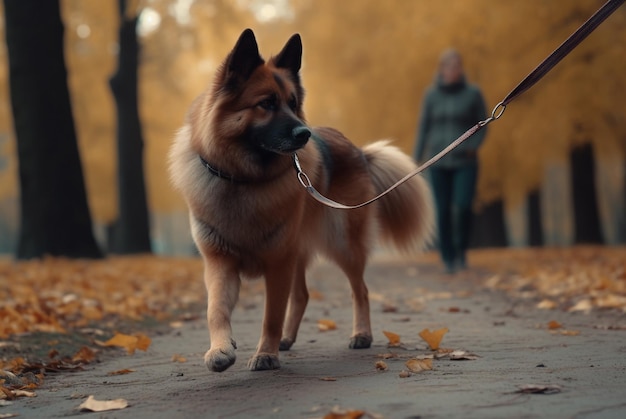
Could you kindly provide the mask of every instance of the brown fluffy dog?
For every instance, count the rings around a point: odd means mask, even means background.
[[[421,246],[432,234],[433,215],[430,192],[423,179],[417,176],[372,205],[351,211],[326,208],[311,198],[297,180],[291,156],[297,151],[303,169],[319,192],[344,204],[356,204],[369,199],[415,168],[411,159],[396,148],[379,141],[360,150],[339,132],[330,128],[309,128],[305,123],[302,107],[304,92],[299,78],[302,50],[300,35],[292,36],[279,54],[266,62],[260,57],[253,31],[244,31],[216,75],[214,84],[195,100],[170,152],[170,170],[174,185],[183,194],[189,207],[192,235],[205,263],[204,278],[208,292],[207,314],[211,346],[205,355],[205,364],[213,371],[223,371],[235,362],[236,356],[230,321],[239,293],[241,277],[264,277],[266,285],[265,311],[260,342],[248,365],[251,370],[279,369],[278,351],[289,349],[294,342],[308,299],[305,274],[308,263],[319,253],[335,262],[347,275],[353,291],[353,331],[350,348],[368,348],[372,340],[369,313],[368,291],[362,278],[371,244],[376,235],[403,250]]]

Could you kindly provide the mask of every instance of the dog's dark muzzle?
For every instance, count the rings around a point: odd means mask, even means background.
[[[311,132],[309,128],[305,126],[298,126],[292,129],[292,136],[294,147],[299,148],[303,147],[308,141],[311,136]]]

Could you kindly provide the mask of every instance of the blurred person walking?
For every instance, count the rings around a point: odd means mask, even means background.
[[[483,129],[444,157],[431,168],[429,173],[437,209],[437,220],[439,247],[442,260],[448,273],[453,273],[460,269],[466,269],[466,251],[468,246],[472,214],[472,204],[474,197],[478,172],[477,152],[487,131]],[[486,118],[485,104],[481,92],[477,86],[468,83],[465,77],[461,55],[454,49],[448,49],[441,54],[435,83],[429,88],[424,96],[418,130],[414,157],[418,163],[423,163],[443,149],[477,122]]]

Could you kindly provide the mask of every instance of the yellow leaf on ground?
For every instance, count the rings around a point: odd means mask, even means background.
[[[172,362],[176,362],[183,363],[187,362],[187,359],[183,356],[179,354],[174,354],[171,359]]]
[[[88,347],[84,346],[72,357],[72,362],[77,363],[89,363],[93,361],[95,359],[96,355],[95,351]]]
[[[28,391],[20,389],[13,390],[14,397],[36,397],[36,393],[32,392],[33,391]]]
[[[405,364],[409,371],[415,373],[433,369],[432,365],[433,359],[409,359]]]
[[[367,412],[360,410],[345,410],[333,409],[333,411],[325,415],[323,419],[359,419],[363,417]]]
[[[149,347],[151,343],[151,338],[143,334],[136,334],[137,340],[136,348],[143,351],[146,351]]]
[[[558,306],[557,305],[554,301],[547,299],[545,299],[538,303],[536,307],[540,309],[547,309],[549,310],[554,309]]]
[[[383,371],[387,370],[388,368],[388,366],[384,361],[380,360],[376,362],[375,365],[376,370]]]
[[[554,330],[558,329],[562,327],[562,324],[557,321],[553,320],[549,322],[548,323],[547,325],[549,330]]]
[[[111,376],[118,375],[123,375],[135,372],[135,370],[129,369],[120,369],[122,370],[112,371],[107,373],[107,375]]]
[[[437,350],[439,347],[444,335],[449,331],[447,328],[443,328],[431,332],[429,329],[425,329],[420,332],[419,335],[429,346],[431,350]]]
[[[337,327],[335,321],[328,319],[321,319],[319,320],[318,321],[318,329],[321,331],[326,331],[335,330]]]
[[[586,312],[590,311],[594,307],[593,306],[592,302],[588,299],[584,299],[582,300],[581,300],[569,309],[569,311],[573,312],[574,311],[582,311]]]
[[[562,330],[558,332],[562,335],[569,336],[576,336],[580,335],[580,331],[576,330]]]
[[[95,399],[93,395],[90,395],[87,400],[82,403],[79,407],[80,410],[85,410],[87,411],[98,412],[123,409],[127,407],[128,403],[125,399],[105,400],[100,401]]]
[[[383,334],[387,337],[388,341],[388,346],[399,346],[401,343],[400,339],[400,335],[397,334],[393,332],[385,331],[383,329]]]
[[[149,346],[151,342],[150,338],[144,335],[139,334],[134,336],[118,333],[107,341],[101,344],[104,346],[113,346],[125,348],[129,354],[133,354],[138,349],[145,351]]]

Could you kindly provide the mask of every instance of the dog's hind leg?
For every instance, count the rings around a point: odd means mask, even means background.
[[[204,276],[208,294],[208,303],[207,316],[211,345],[204,357],[205,363],[210,370],[216,372],[222,372],[231,366],[236,361],[236,344],[232,336],[231,315],[238,298],[241,280],[233,265],[223,261],[210,263],[206,259]]]
[[[290,349],[296,339],[299,327],[308,303],[309,295],[306,283],[306,262],[303,257],[298,264],[291,288],[289,299],[288,307],[279,348],[282,352]]]
[[[280,342],[288,299],[297,263],[296,258],[293,256],[282,259],[269,269],[266,270],[265,278],[266,290],[266,296],[264,317],[261,337],[256,352],[248,363],[248,368],[253,371],[277,369],[281,367],[278,356]]]

